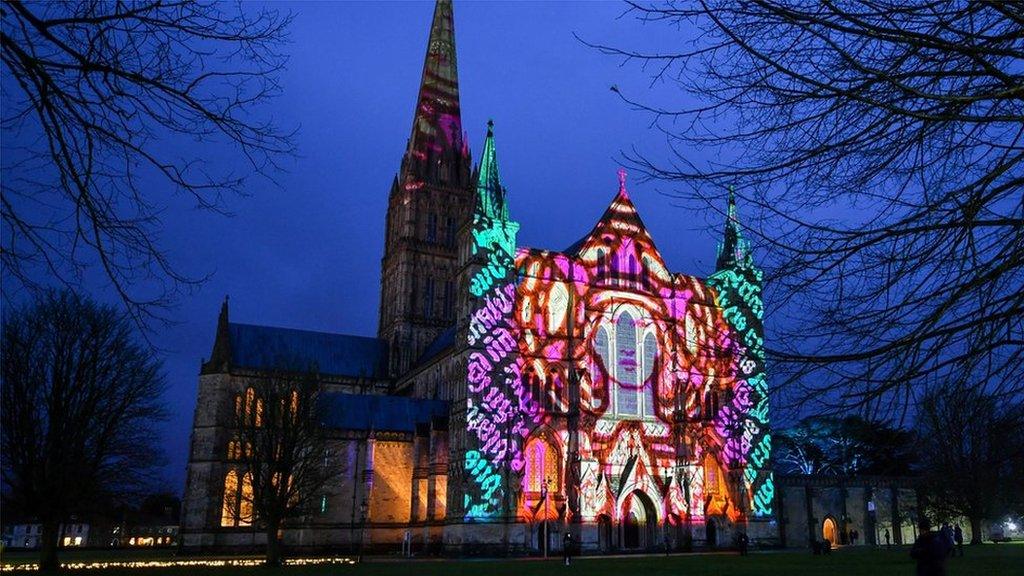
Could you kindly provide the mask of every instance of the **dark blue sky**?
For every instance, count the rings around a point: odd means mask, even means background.
[[[294,12],[288,67],[282,78],[283,95],[269,107],[280,124],[298,128],[298,156],[274,184],[254,178],[245,198],[229,198],[230,218],[169,204],[161,217],[166,228],[161,239],[178,268],[193,275],[214,274],[199,292],[182,300],[175,312],[181,323],[157,329],[155,342],[164,350],[172,417],[163,429],[170,461],[165,476],[167,489],[181,492],[200,361],[210,353],[220,301],[230,294],[232,321],[366,335],[375,335],[386,196],[409,135],[433,4],[320,2],[279,5]],[[630,17],[618,18],[626,7],[619,3],[455,2],[455,20],[463,121],[475,159],[480,150],[488,118],[494,118],[499,162],[513,217],[521,222],[520,245],[563,249],[589,230],[616,193],[619,151],[637,147],[656,159],[668,157],[667,145],[647,119],[620,101],[610,87],[655,100],[682,97],[669,86],[650,86],[646,73],[580,44],[572,33],[592,41],[636,47],[678,45],[687,39],[682,31],[643,26]],[[663,183],[640,183],[631,177],[629,191],[671,269],[698,275],[710,273],[721,228],[716,216],[685,207],[660,193],[671,190]],[[103,299],[106,289],[100,283],[86,287]]]

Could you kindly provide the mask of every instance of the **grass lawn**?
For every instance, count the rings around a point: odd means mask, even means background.
[[[807,552],[790,551],[754,553],[746,557],[729,554],[703,554],[678,556],[594,557],[576,559],[572,567],[564,568],[559,557],[544,561],[528,559],[506,560],[430,560],[411,562],[372,559],[360,565],[288,567],[271,572],[261,568],[222,568],[200,567],[135,570],[119,569],[89,570],[88,574],[116,575],[150,573],[154,576],[261,576],[420,576],[456,574],[478,574],[482,576],[518,576],[614,574],[625,576],[775,576],[803,574],[831,576],[861,576],[914,575],[914,566],[906,547],[889,550],[860,548],[839,550],[828,556],[814,556]],[[1024,575],[1024,543],[966,547],[966,558],[951,558],[948,564],[948,576],[1003,576]],[[63,561],[168,559],[168,555],[127,555],[85,551],[64,555]],[[4,563],[22,561],[24,554],[5,554]]]

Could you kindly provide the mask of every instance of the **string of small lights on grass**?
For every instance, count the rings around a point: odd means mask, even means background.
[[[241,558],[237,559],[202,559],[155,561],[142,560],[137,561],[70,562],[61,564],[61,568],[67,570],[97,570],[123,568],[132,569],[160,568],[207,567],[257,567],[265,565],[265,560],[258,558]],[[355,559],[346,557],[332,557],[330,558],[297,558],[284,560],[284,566],[346,565],[353,565],[357,563]],[[0,565],[0,572],[16,572],[39,571],[39,566],[35,562],[24,564],[6,564]]]

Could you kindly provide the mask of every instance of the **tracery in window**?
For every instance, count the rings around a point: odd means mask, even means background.
[[[231,470],[225,475],[221,527],[244,527],[252,525],[253,515],[252,488],[251,477],[248,473],[241,475],[241,482],[239,478],[239,473],[235,470]]]
[[[637,376],[637,347],[636,328],[632,315],[626,310],[619,317],[615,323],[616,359],[615,363],[616,397],[616,412],[621,415],[639,416],[639,411],[637,390],[638,386]]]
[[[654,402],[654,398],[656,391],[655,381],[652,377],[654,373],[657,346],[654,332],[649,330],[643,340],[643,361],[641,373],[641,392],[643,399],[644,411],[643,416],[651,416],[655,415]]]
[[[558,480],[558,455],[554,447],[548,442],[541,438],[533,438],[528,443],[525,449],[525,488],[527,492],[541,493],[545,480],[551,481],[547,488],[553,491]]]
[[[612,414],[629,417],[655,417],[656,364],[658,356],[658,339],[652,326],[643,327],[638,310],[628,308],[617,315],[613,320],[598,327],[593,342],[593,374],[603,374],[607,377],[609,408]],[[594,407],[600,407],[600,399],[594,398]]]
[[[224,486],[224,493],[222,511],[221,526],[228,527],[237,526],[237,515],[239,494],[238,493],[239,485],[237,472],[231,469],[225,477]]]

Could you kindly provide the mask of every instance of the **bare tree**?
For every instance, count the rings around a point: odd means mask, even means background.
[[[247,511],[252,516],[241,520],[259,525],[265,532],[267,541],[266,560],[268,566],[280,566],[282,559],[281,530],[288,520],[305,514],[310,504],[319,497],[328,477],[328,439],[324,429],[320,402],[322,386],[316,370],[279,369],[253,379],[247,389],[238,396],[235,406],[235,438],[228,453],[238,464],[238,476],[241,480],[239,511]],[[282,361],[283,366],[299,365]]]
[[[0,418],[5,514],[16,510],[42,522],[41,569],[54,571],[58,566],[58,527],[74,514],[89,513],[93,506],[138,494],[154,480],[152,473],[162,462],[162,452],[155,426],[166,415],[161,401],[164,385],[161,363],[134,338],[132,321],[115,308],[98,304],[70,292],[48,292],[30,305],[8,310],[3,319],[2,380],[0,386],[3,409]]]
[[[281,155],[292,151],[289,135],[258,114],[258,108],[278,92],[277,75],[286,60],[278,51],[290,18],[260,7],[188,0],[24,2],[13,0],[0,5],[4,143],[0,211],[5,229],[0,251],[5,280],[3,293],[57,282],[76,287],[88,270],[98,267],[105,274],[135,320],[144,326],[181,292],[203,280],[178,271],[159,244],[161,199],[182,193],[199,208],[221,211],[224,192],[240,192],[247,173],[270,174]],[[208,160],[199,142],[216,144],[219,150],[235,150],[246,165],[239,171],[227,157]]]
[[[807,475],[812,475],[826,472],[828,465],[828,460],[824,443],[824,439],[828,432],[823,426],[823,422],[818,419],[805,419],[795,426],[779,432],[775,434],[776,444],[775,462],[784,470]]]
[[[932,392],[922,401],[918,417],[920,445],[928,491],[928,507],[944,517],[964,516],[970,520],[973,543],[982,543],[981,525],[984,520],[995,519],[1006,510],[1020,492],[1019,470],[1024,456],[1024,402],[1010,402],[977,389],[965,388],[953,388]]]
[[[775,459],[783,471],[811,475],[817,474],[847,476],[858,474],[887,474],[910,475],[916,463],[914,437],[911,432],[894,428],[883,422],[872,422],[856,416],[841,418],[813,416],[802,419],[796,426],[781,430],[775,435],[777,448]]]
[[[679,88],[679,98],[664,106],[650,96],[618,92],[625,101],[649,114],[671,143],[670,161],[654,160],[649,152],[632,151],[625,158],[648,176],[673,182],[676,194],[721,214],[726,186],[735,185],[765,268],[776,385],[795,382],[787,397],[796,402],[815,401],[833,409],[857,407],[867,414],[902,418],[932,381],[956,386],[981,381],[994,393],[1019,394],[1024,390],[1024,290],[1024,143],[1024,5],[1008,2],[756,0],[749,1],[684,0],[649,4],[630,3],[630,11],[647,25],[678,28],[681,42],[658,52],[597,45],[600,50],[641,65],[659,82]]]

